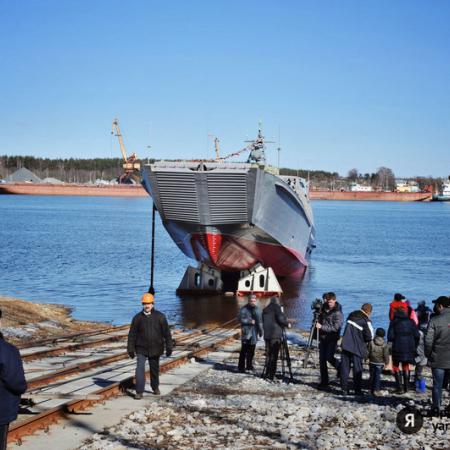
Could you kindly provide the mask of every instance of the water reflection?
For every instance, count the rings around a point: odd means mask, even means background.
[[[180,323],[184,326],[190,328],[216,325],[230,321],[237,317],[240,308],[247,303],[247,296],[242,296],[238,297],[221,295],[209,296],[197,296],[179,295],[180,317]],[[284,292],[280,300],[286,314],[291,319],[295,326],[303,327],[310,319],[311,314],[310,305],[310,301],[302,298],[302,286],[304,282],[308,283],[309,277],[308,271],[306,271],[305,277],[300,279],[288,278],[281,280],[281,285]],[[258,304],[263,310],[269,303],[271,298],[258,298]]]
[[[237,316],[240,306],[238,299],[234,297],[218,296],[195,296],[179,295],[180,307],[181,323],[186,327],[190,328],[213,325],[217,325],[231,320]]]

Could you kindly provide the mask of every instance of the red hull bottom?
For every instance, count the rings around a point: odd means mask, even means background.
[[[197,260],[217,269],[234,272],[252,268],[259,262],[265,267],[271,267],[277,276],[301,276],[305,271],[308,264],[304,256],[293,250],[282,246],[244,238],[237,236],[208,233],[198,233],[190,235],[189,244],[189,248],[185,248],[185,252],[188,256],[192,255]]]

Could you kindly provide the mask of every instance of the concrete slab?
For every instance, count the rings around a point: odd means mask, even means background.
[[[119,423],[121,418],[143,407],[150,405],[156,398],[151,392],[147,382],[147,389],[142,400],[135,400],[132,394],[120,396],[95,406],[80,414],[67,414],[67,418],[50,427],[48,432],[41,431],[32,436],[25,437],[20,447],[14,444],[9,446],[8,449],[27,450],[41,450],[47,448],[54,448],[60,450],[71,450],[76,449],[93,434],[101,432],[106,428]],[[199,362],[188,363],[160,375],[160,389],[162,395],[168,395],[176,388],[189,381],[201,373],[212,368],[215,363],[219,363],[230,357],[231,353],[240,349],[240,343],[231,343],[214,352],[210,353]]]

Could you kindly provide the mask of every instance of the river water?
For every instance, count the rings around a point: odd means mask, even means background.
[[[140,296],[148,290],[150,265],[150,228],[152,203],[150,198],[42,197],[29,196],[0,196],[0,294],[41,302],[64,304],[74,308],[74,318],[112,322],[116,324],[127,323],[140,308]],[[316,201],[313,205],[317,231],[317,246],[303,280],[283,280],[283,302],[289,317],[296,319],[298,327],[307,328],[311,322],[311,301],[326,291],[335,291],[346,315],[367,301],[374,305],[373,320],[375,326],[386,326],[388,306],[394,292],[403,292],[415,307],[422,298],[428,302],[442,294],[450,295],[450,203],[408,203]],[[161,223],[157,221],[155,275],[156,307],[167,314],[170,321],[191,326],[224,321],[237,315],[239,304],[234,298],[220,296],[205,298],[177,297],[175,291],[188,264],[196,264],[181,253],[164,230]]]

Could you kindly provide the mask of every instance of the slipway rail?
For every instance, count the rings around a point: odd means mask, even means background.
[[[130,325],[122,325],[120,326],[112,326],[97,330],[89,330],[77,333],[74,333],[56,337],[47,338],[39,340],[35,340],[18,346],[19,349],[35,348],[39,346],[44,346],[48,344],[52,344],[61,343],[67,341],[71,342],[91,336],[95,336],[105,334],[122,330],[128,330]]]
[[[52,424],[63,418],[70,418],[71,414],[79,413],[94,404],[124,393],[134,385],[135,361],[128,358],[127,352],[124,350],[125,342],[101,339],[99,346],[87,353],[84,346],[74,350],[73,345],[66,341],[60,353],[47,354],[41,353],[42,359],[29,349],[36,357],[25,362],[25,370],[28,383],[28,390],[22,398],[28,406],[11,425],[7,441],[19,443],[23,437],[41,429],[47,429]],[[233,340],[239,336],[237,321],[233,320],[223,324],[201,330],[187,331],[177,331],[173,333],[175,344],[171,358],[161,358],[160,371],[162,373],[186,363],[192,358],[200,357]],[[121,330],[110,330],[113,335],[117,332],[127,334],[125,327]],[[56,371],[48,369],[55,366],[59,366]]]

